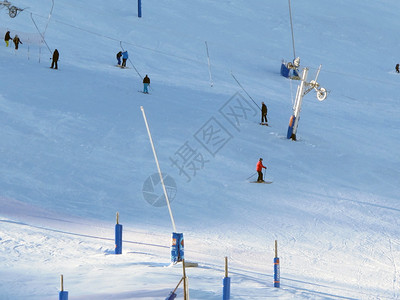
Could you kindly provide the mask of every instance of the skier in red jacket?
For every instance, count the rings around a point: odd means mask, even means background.
[[[263,160],[261,157],[258,162],[256,168],[257,173],[258,171],[258,177],[257,182],[264,182],[263,177],[262,168],[266,169],[266,168],[263,164],[262,162]]]

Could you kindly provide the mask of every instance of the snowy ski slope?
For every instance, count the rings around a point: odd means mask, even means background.
[[[221,299],[225,255],[229,258],[232,299],[400,299],[399,154],[399,75],[394,72],[400,41],[398,33],[400,3],[396,1],[292,1],[296,53],[310,70],[310,80],[321,63],[322,67],[318,82],[330,92],[326,101],[318,102],[313,91],[305,96],[296,141],[286,140],[286,133],[298,82],[279,76],[281,59],[293,60],[288,4],[284,1],[239,0],[143,1],[143,17],[139,20],[135,1],[56,1],[49,20],[52,1],[12,0],[13,4],[26,9],[12,20],[4,9],[0,10],[1,32],[18,33],[23,43],[18,51],[1,46],[0,139],[0,299],[53,299],[58,296],[60,274],[64,274],[64,286],[72,299],[165,299],[181,278],[181,265],[169,266],[171,222],[166,206],[159,202],[151,206],[146,180],[157,171],[140,108],[145,109],[162,170],[174,179],[176,190],[171,187],[171,205],[178,232],[184,232],[186,260],[200,263],[187,271],[191,299]],[[114,255],[114,228],[116,211],[124,228],[123,255]],[[47,27],[45,38],[50,50],[57,48],[60,52],[59,71],[49,69],[51,53],[40,40],[32,18],[42,32]],[[258,185],[247,183],[255,178],[255,165],[261,156],[267,166],[266,177],[274,184]],[[281,269],[281,289],[273,288],[274,240],[278,240]],[[115,54],[120,50],[120,42],[130,53],[129,69],[116,68]],[[259,126],[260,115],[258,108],[263,100],[267,104],[270,127]],[[138,93],[142,88],[141,77],[147,74],[152,80],[150,95]],[[213,86],[210,81],[205,41],[209,48]],[[251,98],[237,84],[231,75],[235,75]],[[159,184],[153,195],[163,195]],[[183,299],[181,287],[177,297]]]

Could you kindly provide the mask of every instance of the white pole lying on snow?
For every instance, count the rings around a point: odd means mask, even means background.
[[[176,232],[176,228],[170,205],[169,199],[167,193],[164,182],[161,170],[159,164],[155,149],[150,131],[145,113],[143,106],[141,106],[141,109],[145,123],[149,137],[150,142],[153,152],[158,171],[162,185],[166,201],[170,216],[173,228],[173,231]]]

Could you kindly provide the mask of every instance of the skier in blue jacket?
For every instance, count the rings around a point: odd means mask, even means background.
[[[122,61],[123,59],[122,63],[122,67],[126,67],[126,62],[129,56],[128,55],[128,51],[124,51],[123,53],[122,51]]]

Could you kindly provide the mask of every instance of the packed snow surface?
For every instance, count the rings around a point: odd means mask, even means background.
[[[7,7],[0,10],[1,29],[19,35],[23,44],[15,51],[13,45],[1,47],[0,140],[0,299],[56,299],[60,290],[60,274],[64,275],[64,288],[70,299],[165,299],[182,277],[182,264],[170,265],[171,234],[175,229],[185,235],[185,261],[198,262],[198,268],[186,268],[191,299],[221,299],[224,273],[224,257],[228,257],[232,299],[400,299],[400,243],[399,76],[393,68],[399,61],[399,1],[291,1],[295,49],[292,44],[288,1],[241,0],[143,1],[142,18],[137,18],[137,1],[58,1],[11,0],[12,4],[23,9],[14,19],[9,17]],[[294,51],[301,59],[301,69],[309,67],[308,81],[314,79],[320,65],[319,84],[330,92],[324,102],[317,101],[314,89],[304,96],[296,141],[287,139],[286,134],[299,81],[286,79],[279,74],[281,60],[293,61]],[[163,194],[141,107],[146,116],[171,203],[172,221]],[[114,230],[116,212],[123,227],[123,254],[114,255]],[[273,265],[275,239],[278,243],[281,272],[281,288],[273,288]],[[273,184],[251,184],[256,178],[255,166],[261,156],[267,168],[265,178]],[[128,69],[117,68],[115,55],[122,47],[129,52]],[[269,126],[259,126],[261,101],[267,103]],[[52,51],[57,48],[60,53],[59,70],[50,70]],[[142,94],[142,79],[147,73],[151,80],[150,95]],[[177,299],[183,299],[183,291],[180,285]]]

